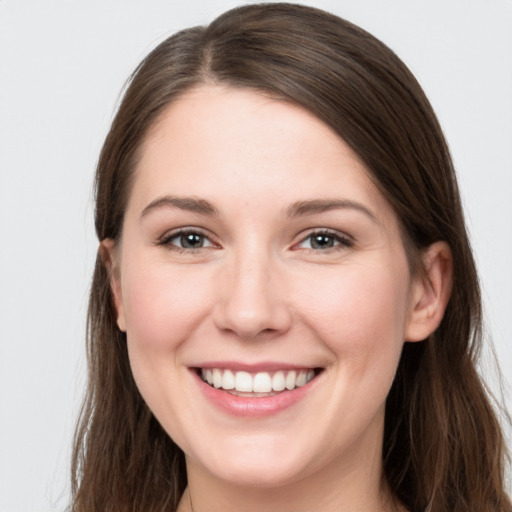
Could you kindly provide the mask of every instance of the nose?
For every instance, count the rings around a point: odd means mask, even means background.
[[[283,277],[272,258],[259,249],[238,254],[224,269],[222,283],[219,283],[219,295],[214,314],[214,318],[217,328],[225,332],[231,332],[241,339],[272,338],[284,333],[290,328],[292,317],[290,308],[285,296],[285,287],[283,287]]]

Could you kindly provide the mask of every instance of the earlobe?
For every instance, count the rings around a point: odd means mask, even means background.
[[[405,341],[422,341],[435,331],[441,322],[451,294],[452,284],[453,265],[451,251],[447,243],[440,241],[429,246],[421,255],[423,270],[415,279],[412,286],[411,301],[411,306],[405,333]]]
[[[120,330],[126,333],[126,325],[124,309],[121,290],[119,266],[118,265],[118,258],[116,255],[116,248],[114,240],[110,239],[105,239],[100,243],[99,252],[103,263],[109,275],[110,285],[112,295],[117,314],[117,323]]]

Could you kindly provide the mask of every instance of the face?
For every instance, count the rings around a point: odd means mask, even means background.
[[[385,402],[413,316],[417,285],[411,276],[395,213],[373,184],[357,155],[326,125],[301,108],[249,91],[204,86],[188,93],[169,107],[145,139],[125,217],[121,240],[111,253],[116,273],[112,283],[120,328],[126,330],[131,367],[141,394],[165,430],[186,453],[188,467],[227,481],[257,485],[277,485],[329,471],[360,471],[368,461],[379,467]]]

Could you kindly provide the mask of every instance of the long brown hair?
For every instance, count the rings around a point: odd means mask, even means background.
[[[304,107],[335,130],[364,161],[376,184],[397,213],[411,261],[431,243],[444,239],[450,246],[454,261],[453,292],[442,322],[436,332],[421,343],[405,344],[398,371],[387,401],[383,454],[384,478],[396,497],[411,511],[456,512],[512,511],[512,507],[504,491],[505,447],[493,407],[475,367],[481,344],[481,301],[477,275],[466,230],[455,175],[448,148],[433,110],[413,75],[391,50],[365,31],[327,12],[298,5],[275,3],[245,6],[229,11],[207,26],[185,30],[165,40],[146,57],[133,74],[104,145],[97,166],[95,225],[99,240],[120,238],[124,213],[142,141],[165,107],[196,85],[211,83],[253,89]],[[89,386],[76,434],[73,462],[73,507],[74,512],[144,511],[175,510],[186,485],[184,455],[155,420],[140,395],[130,372],[125,335],[118,328],[109,286],[109,276],[98,254],[91,291],[88,322]]]

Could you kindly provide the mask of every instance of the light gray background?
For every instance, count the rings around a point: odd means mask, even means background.
[[[124,81],[140,59],[162,39],[178,29],[207,22],[239,2],[224,0],[94,0],[82,1],[50,0],[0,0],[0,512],[63,511],[67,505],[70,446],[73,426],[84,384],[84,329],[88,288],[96,247],[92,226],[91,185],[94,166]],[[452,150],[459,176],[469,225],[482,278],[488,323],[506,380],[512,382],[512,235],[512,0],[312,0],[307,3],[333,11],[367,29],[393,48],[418,77],[438,114]],[[493,384],[495,372],[488,356],[483,371]]]

